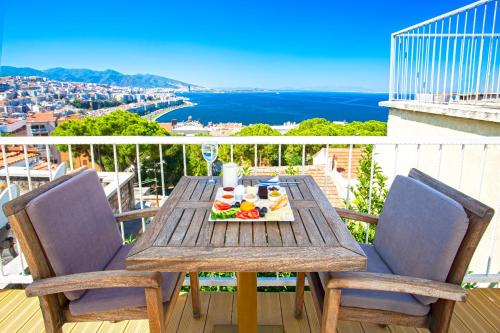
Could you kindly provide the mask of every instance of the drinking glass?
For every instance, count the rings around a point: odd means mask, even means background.
[[[202,155],[205,160],[208,164],[208,172],[210,177],[211,177],[208,181],[209,184],[215,184],[216,182],[213,177],[212,165],[215,160],[217,159],[218,153],[218,144],[208,143],[204,143],[206,144],[202,144],[201,151],[202,149]]]

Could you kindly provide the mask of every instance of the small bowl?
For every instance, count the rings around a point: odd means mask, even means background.
[[[228,187],[223,187],[222,190],[222,195],[234,195],[234,187],[226,186]]]
[[[268,191],[268,200],[273,201],[273,202],[278,200],[282,195],[280,191],[279,193],[279,190]]]
[[[220,198],[220,201],[230,204],[233,204],[235,202],[235,198],[234,194],[230,193],[226,193],[228,194],[222,194]]]
[[[275,190],[279,192],[281,192],[281,187],[277,185],[270,185],[272,186],[268,186],[268,193],[273,192],[271,191]]]
[[[258,198],[259,197],[255,194],[251,193],[248,193],[243,196],[243,198],[244,200],[252,203],[256,201]]]
[[[245,190],[247,194],[250,194],[257,195],[258,191],[258,187],[256,186],[247,186]]]

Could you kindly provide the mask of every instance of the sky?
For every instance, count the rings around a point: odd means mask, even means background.
[[[244,1],[230,0],[203,1],[199,0],[144,0],[140,1],[122,0],[0,0],[0,64],[4,65],[44,69],[56,67],[85,68],[99,70],[112,69],[128,74],[146,73],[155,74],[211,88],[248,88],[386,92],[388,88],[390,44],[390,33],[470,3],[462,0],[380,0],[341,1],[337,0],[248,0]]]

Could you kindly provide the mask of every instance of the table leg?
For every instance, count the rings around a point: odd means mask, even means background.
[[[242,272],[237,274],[237,297],[238,325],[215,325],[213,333],[284,333],[283,325],[257,325],[257,273],[251,272]]]
[[[237,277],[237,287],[238,325],[238,333],[257,333],[257,273],[251,272],[240,272]]]

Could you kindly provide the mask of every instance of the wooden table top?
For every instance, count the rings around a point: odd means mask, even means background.
[[[221,185],[220,177],[215,185],[206,184],[207,177],[182,177],[144,234],[138,240],[127,257],[127,270],[176,271],[267,272],[278,272],[291,271],[298,272],[321,271],[357,271],[366,269],[366,258],[364,253],[315,181],[311,176],[282,176],[280,180],[300,182],[296,184],[290,184],[286,189],[295,218],[295,222],[209,222],[208,218],[217,190]],[[254,176],[243,178],[243,185],[253,185],[265,177]]]

